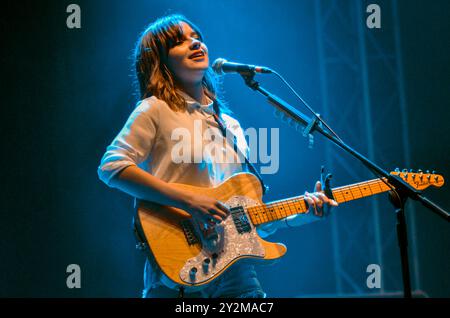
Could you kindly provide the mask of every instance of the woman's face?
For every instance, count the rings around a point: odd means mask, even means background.
[[[202,81],[205,72],[209,66],[208,50],[205,44],[200,41],[200,37],[186,22],[181,22],[183,33],[183,39],[176,43],[175,43],[173,47],[169,49],[167,65],[178,81],[185,83],[197,83]]]

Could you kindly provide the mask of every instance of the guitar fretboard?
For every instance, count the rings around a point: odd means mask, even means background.
[[[304,213],[309,211],[302,195],[301,196],[290,198],[248,208],[247,211],[254,226],[279,220],[292,215]],[[389,191],[391,188],[386,183],[379,179],[371,180],[337,188],[332,189],[332,193],[334,198],[339,204]]]

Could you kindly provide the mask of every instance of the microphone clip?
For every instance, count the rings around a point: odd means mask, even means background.
[[[320,115],[320,114],[317,113],[316,116],[314,116],[308,124],[303,131],[303,136],[306,137],[308,136],[308,148],[311,149],[313,148],[314,144],[314,135],[311,133],[314,129],[316,125],[322,126],[321,125],[321,123],[319,119]]]
[[[256,90],[259,88],[259,84],[258,82],[254,80],[255,72],[249,72],[247,73],[240,73],[240,74],[244,80],[245,84],[251,88],[251,89]]]

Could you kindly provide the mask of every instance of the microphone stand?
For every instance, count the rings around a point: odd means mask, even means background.
[[[303,136],[307,136],[315,131],[319,133],[363,163],[369,169],[381,178],[385,177],[387,181],[394,189],[390,193],[390,201],[394,206],[397,219],[397,236],[400,252],[403,284],[404,298],[412,298],[410,280],[407,244],[407,233],[404,207],[407,197],[419,201],[430,210],[446,220],[450,222],[450,214],[429,199],[422,195],[421,191],[415,189],[398,176],[392,175],[327,131],[323,129],[322,124],[317,117],[310,118],[299,111],[280,98],[261,87],[259,83],[254,80],[255,72],[240,72],[247,86],[265,96],[268,102],[280,111],[296,122],[304,127]]]

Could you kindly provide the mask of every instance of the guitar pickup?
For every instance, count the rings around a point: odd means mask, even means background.
[[[191,220],[184,220],[180,222],[180,223],[184,233],[187,241],[189,245],[193,245],[199,243],[199,241],[195,233],[195,231],[192,223]]]
[[[246,232],[251,232],[251,226],[249,221],[243,208],[243,207],[238,206],[231,209],[230,210],[234,223],[238,232],[238,233],[242,234]]]

